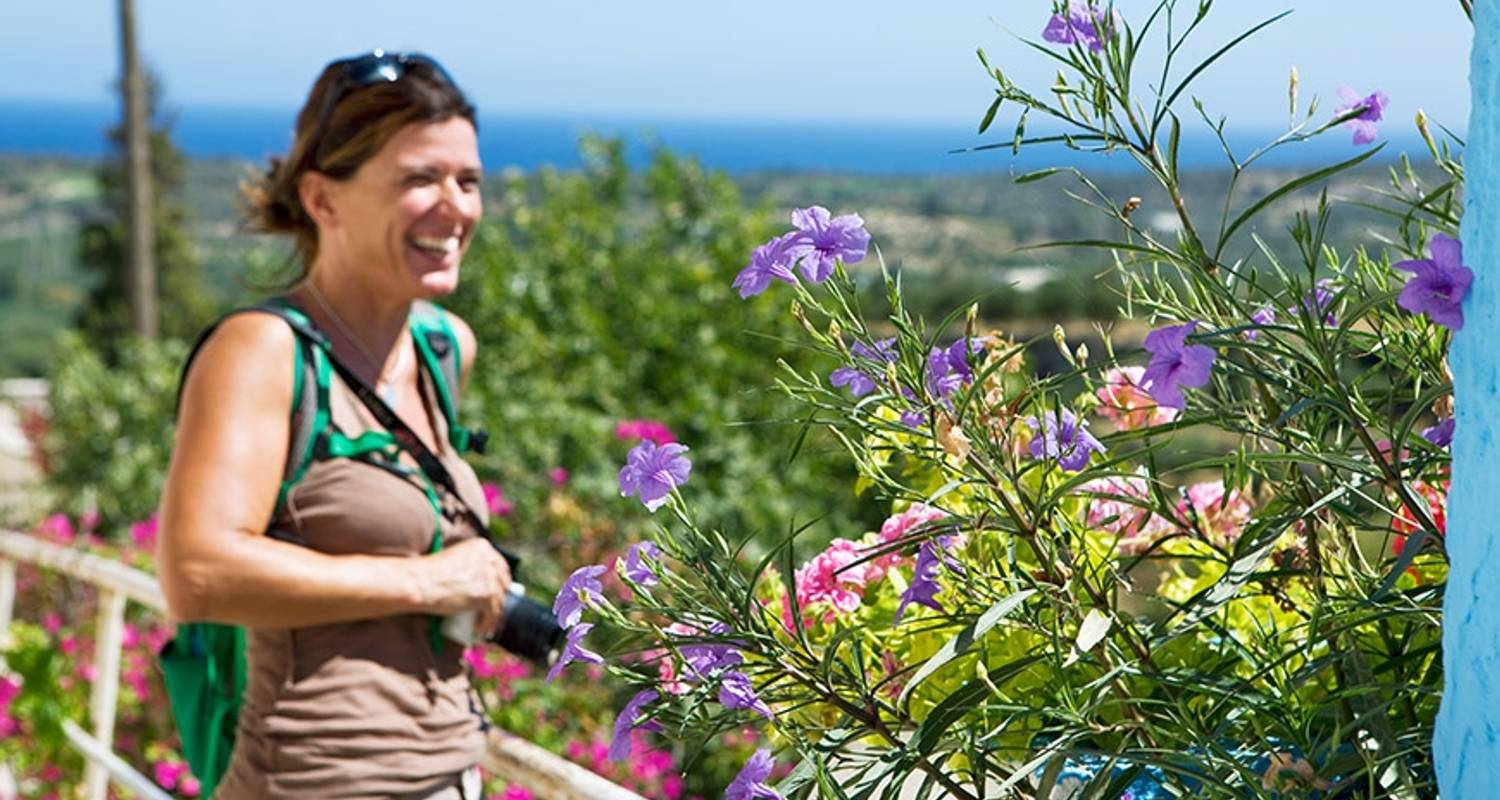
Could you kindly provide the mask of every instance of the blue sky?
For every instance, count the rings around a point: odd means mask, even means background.
[[[1024,84],[1042,90],[1054,72],[1045,59],[1016,42],[1013,33],[1036,38],[1050,11],[1047,0],[844,0],[725,3],[679,0],[456,1],[346,0],[136,0],[142,50],[164,78],[172,104],[294,108],[326,60],[375,47],[423,50],[441,59],[486,112],[588,118],[738,119],[927,124],[976,123],[992,90],[974,55],[977,46]],[[1214,112],[1228,113],[1240,125],[1273,126],[1284,121],[1286,71],[1298,67],[1305,96],[1317,92],[1330,112],[1338,85],[1384,89],[1393,101],[1388,113],[1404,124],[1419,106],[1457,130],[1466,124],[1469,24],[1453,0],[1218,0],[1196,50],[1204,54],[1260,18],[1290,7],[1296,12],[1225,60],[1196,87]],[[0,101],[49,99],[104,102],[118,64],[114,0],[12,0],[0,18]],[[1118,0],[1124,15],[1137,20],[1154,4],[1148,0]]]

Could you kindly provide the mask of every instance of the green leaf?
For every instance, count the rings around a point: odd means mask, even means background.
[[[1023,184],[1043,180],[1059,172],[1061,168],[1047,168],[1035,171],[1029,172],[1017,177],[1013,181],[1014,184]]]
[[[1017,608],[1037,590],[1027,589],[1006,597],[994,604],[972,623],[953,637],[930,659],[923,665],[908,683],[900,695],[899,702],[905,703],[914,689],[928,677],[958,656],[965,652],[1005,617]]]
[[[997,92],[995,99],[989,106],[980,123],[978,129],[978,133],[982,134],[986,132],[993,122],[996,115],[1003,101],[1003,95]]]
[[[1216,61],[1240,43],[1272,24],[1289,15],[1292,11],[1288,10],[1265,20],[1236,37],[1195,67],[1178,85],[1165,101],[1164,106],[1169,108],[1194,79]]]

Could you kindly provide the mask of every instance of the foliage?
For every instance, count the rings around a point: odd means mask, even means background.
[[[1358,103],[1323,117],[1292,94],[1288,132],[1254,153],[1237,156],[1225,145],[1232,175],[1224,195],[1205,210],[1182,197],[1176,151],[1192,80],[1259,27],[1186,70],[1172,61],[1213,5],[1160,2],[1145,20],[1125,21],[1102,6],[1059,4],[1041,51],[1062,69],[1049,99],[1031,94],[985,63],[998,85],[985,126],[1003,103],[1021,106],[1020,122],[1005,148],[1049,143],[1131,157],[1160,187],[1179,217],[1181,235],[1165,241],[1130,217],[1135,208],[1073,169],[1018,177],[1073,176],[1078,198],[1116,226],[1110,238],[1060,243],[1105,251],[1125,287],[1125,313],[1156,326],[1143,348],[1075,349],[1063,334],[1016,343],[960,311],[930,328],[907,312],[902,284],[887,278],[889,342],[876,341],[845,268],[819,286],[798,282],[793,313],[824,360],[821,370],[788,368],[780,385],[849,449],[862,489],[893,504],[883,530],[848,536],[799,566],[796,527],[765,558],[741,549],[742,537],[699,522],[693,486],[674,491],[645,568],[620,568],[636,596],[622,603],[570,581],[559,601],[580,599],[605,626],[611,670],[640,686],[647,701],[625,726],[663,725],[669,738],[690,743],[733,724],[762,723],[797,768],[776,787],[785,796],[896,797],[903,786],[953,797],[1423,797],[1435,795],[1430,737],[1442,683],[1439,624],[1446,566],[1442,504],[1449,458],[1440,423],[1453,413],[1444,357],[1450,334],[1403,295],[1397,259],[1422,258],[1457,230],[1462,169],[1449,144],[1427,139],[1444,179],[1432,187],[1409,168],[1393,171],[1384,206],[1394,232],[1372,242],[1335,242],[1326,235],[1336,209],[1323,191],[1291,216],[1292,259],[1268,247],[1252,220],[1370,158],[1368,150],[1265,191],[1241,191],[1264,154],[1369,118]],[[1207,430],[1225,444],[1218,453],[1166,467],[1186,435]],[[1028,375],[1023,359],[1055,347],[1071,367],[1064,375]],[[869,390],[831,390],[823,370],[862,373]],[[1047,115],[1064,131],[1028,136],[1026,117]],[[1216,133],[1224,129],[1195,98],[1190,101]],[[1090,34],[1059,34],[1070,17]],[[1146,47],[1160,48],[1162,62],[1147,65]],[[1158,95],[1132,97],[1148,79]]]
[[[180,341],[149,342],[127,337],[112,347],[115,363],[107,363],[103,354],[81,335],[69,334],[61,339],[58,361],[52,365],[49,388],[50,424],[41,443],[48,470],[44,477],[57,507],[77,516],[93,512],[102,516],[105,530],[118,530],[129,521],[145,518],[156,508],[170,453],[178,379],[188,348]]]

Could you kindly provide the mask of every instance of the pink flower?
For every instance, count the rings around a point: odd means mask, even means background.
[[[78,652],[79,644],[76,637],[72,636],[67,636],[62,639],[59,645],[61,652],[65,655],[74,655]]]
[[[46,762],[38,773],[38,777],[45,782],[54,783],[63,779],[64,774],[60,767],[56,764],[51,762]]]
[[[38,536],[60,544],[70,544],[74,541],[76,534],[74,526],[65,513],[57,513],[47,517],[38,525],[36,532]]]
[[[618,440],[626,440],[647,439],[659,445],[675,443],[677,439],[671,430],[663,423],[656,420],[636,419],[634,420],[623,420],[616,424],[615,434]]]
[[[505,498],[499,486],[493,482],[484,482],[482,486],[487,507],[491,515],[501,517],[507,516],[513,512],[514,508],[513,504]]]
[[[1241,534],[1252,513],[1249,501],[1237,490],[1231,491],[1226,499],[1222,480],[1194,484],[1187,489],[1187,501],[1179,503],[1177,511],[1184,522],[1195,521],[1197,529],[1212,543],[1223,548],[1230,548]],[[1192,515],[1188,515],[1190,503]]]
[[[487,645],[481,645],[466,649],[462,655],[463,662],[469,666],[477,678],[486,679],[496,676],[496,671],[487,659],[486,654]]]
[[[1144,505],[1149,503],[1151,495],[1145,478],[1141,476],[1115,477],[1092,480],[1081,487],[1082,492],[1106,497],[1091,497],[1085,517],[1088,525],[1105,530],[1118,536],[1117,550],[1122,555],[1137,555],[1144,552],[1155,542],[1174,531],[1176,527],[1171,521],[1154,514]],[[1114,501],[1110,496],[1123,498]]]
[[[201,792],[201,786],[199,780],[192,775],[188,775],[179,782],[177,792],[185,797],[197,797]]]
[[[914,503],[903,511],[889,517],[882,525],[877,538],[878,545],[888,545],[902,540],[915,529],[948,516],[947,512],[919,503]],[[880,577],[883,577],[884,571],[898,564],[906,562],[910,559],[897,550],[878,557],[873,563],[881,570]]]
[[[0,712],[8,707],[10,703],[19,693],[21,686],[21,682],[19,678],[6,675],[0,675]]]
[[[826,550],[813,558],[796,572],[795,579],[798,604],[804,608],[816,603],[825,603],[837,612],[849,613],[858,609],[861,603],[864,587],[870,582],[884,577],[884,571],[871,560],[855,565],[864,555],[862,548],[849,540],[840,538],[834,540]],[[834,615],[831,611],[825,614],[825,621],[831,621]]]
[[[0,741],[17,735],[20,731],[20,726],[18,720],[9,714],[4,712],[0,712]]]
[[[154,513],[146,519],[132,523],[130,527],[130,534],[132,542],[141,550],[150,550],[154,549],[159,533],[159,523],[158,516]]]
[[[159,761],[154,766],[154,775],[156,783],[169,791],[177,789],[179,783],[189,772],[188,765],[182,762],[172,761]]]
[[[1170,423],[1178,417],[1178,410],[1157,403],[1141,386],[1145,369],[1139,365],[1107,370],[1103,377],[1105,384],[1096,390],[1096,396],[1101,404],[1098,409],[1099,414],[1109,420],[1120,430],[1135,430]]]
[[[122,634],[122,648],[126,649],[130,649],[139,645],[141,641],[139,630],[135,625],[128,622],[124,624]]]
[[[550,479],[553,486],[558,487],[565,485],[569,478],[569,474],[568,470],[562,467],[557,467],[550,471]]]
[[[504,791],[499,795],[492,796],[491,800],[534,800],[532,793],[523,787],[515,784],[508,784]]]
[[[79,663],[76,671],[80,678],[89,683],[93,683],[97,675],[96,667],[90,662]]]
[[[79,520],[79,528],[81,533],[86,534],[91,533],[98,527],[101,517],[97,509],[89,509],[82,514]]]

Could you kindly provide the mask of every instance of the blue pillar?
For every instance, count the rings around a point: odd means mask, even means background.
[[[1500,797],[1500,523],[1500,375],[1500,53],[1500,0],[1477,0],[1474,11],[1474,36],[1471,60],[1471,111],[1466,152],[1466,207],[1461,236],[1466,264],[1474,270],[1475,278],[1465,307],[1465,327],[1453,340],[1449,361],[1454,376],[1457,434],[1453,446],[1453,472],[1448,513],[1448,551],[1451,563],[1443,619],[1445,685],[1434,745],[1441,795],[1448,800]]]

